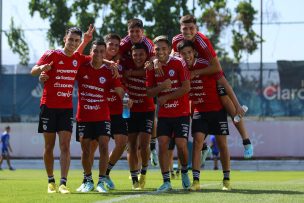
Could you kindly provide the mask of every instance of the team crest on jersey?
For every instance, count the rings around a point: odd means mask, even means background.
[[[171,69],[170,71],[169,69],[169,74],[172,78],[174,76],[175,72],[175,71]]]
[[[100,77],[99,80],[100,83],[103,84],[107,81],[106,80],[104,77]]]
[[[78,63],[77,60],[73,60],[72,64],[73,64],[74,67],[77,67]]]

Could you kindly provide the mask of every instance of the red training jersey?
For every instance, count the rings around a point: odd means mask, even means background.
[[[122,114],[123,109],[123,105],[122,100],[119,96],[115,91],[114,88],[111,88],[108,96],[108,100],[109,104],[110,112],[111,115],[118,115]],[[118,70],[120,75],[118,79],[121,83],[122,81],[122,74],[123,68],[120,64],[118,67]]]
[[[161,76],[155,73],[154,69],[146,71],[147,78],[146,83],[147,88],[152,88],[158,85],[167,79],[170,79],[172,84],[171,89],[162,91],[159,93],[158,97],[169,94],[175,91],[182,86],[182,82],[190,79],[190,75],[185,63],[181,58],[175,57],[170,56],[166,64],[162,66],[164,72],[164,76]],[[175,117],[188,116],[190,113],[188,93],[179,98],[167,101],[164,105],[159,107],[158,117]]]
[[[218,111],[222,109],[223,107],[218,94],[216,81],[222,77],[224,72],[220,72],[212,75],[201,75],[194,77],[191,81],[191,89],[189,95],[192,102],[192,107],[195,113],[196,112],[203,112]],[[202,59],[198,58],[200,59],[196,59],[193,65],[194,66],[190,68],[190,72],[191,70],[195,70],[202,69],[208,67],[209,64],[207,60]]]
[[[146,86],[145,81],[146,83],[146,77],[132,76],[125,79],[125,86],[128,92],[129,96],[133,101],[133,105],[131,109],[130,108],[131,112],[147,112],[154,111],[155,109],[153,98],[148,97],[146,91]],[[126,70],[138,70],[138,69],[130,67],[126,67]],[[144,69],[144,67],[141,68]]]
[[[193,41],[195,48],[198,53],[198,58],[202,58],[210,62],[212,58],[216,57],[216,54],[210,41],[206,36],[199,32],[198,31],[193,40]],[[181,34],[179,34],[174,37],[173,36],[172,43],[173,50],[176,54],[178,52],[177,47],[178,43],[183,40],[184,40],[184,36]]]
[[[90,63],[86,63],[80,67],[76,78],[78,82],[78,104],[76,118],[78,122],[85,122],[106,121],[110,121],[110,112],[107,99],[110,91],[110,89],[121,86],[119,79],[114,79],[112,75],[112,70],[104,64],[98,69],[94,69]]]
[[[77,72],[80,65],[86,61],[86,57],[76,52],[70,57],[65,54],[62,50],[49,50],[44,53],[37,63],[39,66],[53,62],[52,67],[49,71],[45,73],[50,77],[44,84],[43,93],[41,99],[40,105],[45,104],[49,108],[73,108],[72,101],[72,96],[74,83]]]

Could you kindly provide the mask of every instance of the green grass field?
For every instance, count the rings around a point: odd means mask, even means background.
[[[88,202],[155,202],[175,202],[212,202],[219,203],[234,202],[232,203],[245,202],[284,202],[288,203],[293,202],[304,202],[304,172],[298,172],[288,171],[280,172],[276,171],[264,172],[242,171],[232,171],[231,176],[233,190],[228,192],[221,191],[221,182],[222,176],[221,171],[201,171],[201,178],[202,190],[198,192],[183,191],[180,179],[172,180],[173,191],[163,194],[159,194],[155,193],[155,189],[162,183],[161,175],[158,170],[152,170],[148,171],[147,178],[146,189],[141,191],[131,191],[131,180],[128,179],[129,172],[125,170],[115,171],[114,169],[111,173],[112,179],[116,185],[117,189],[105,194],[100,194],[95,192],[87,193],[77,193],[75,191],[82,181],[82,173],[79,169],[70,171],[68,179],[68,185],[73,192],[67,195],[58,194],[47,194],[47,178],[44,170],[21,170],[11,171],[5,170],[0,172],[0,202],[6,203],[25,202],[53,202],[57,203],[66,202],[79,202],[83,203]],[[94,181],[97,182],[97,171],[93,171]],[[56,171],[55,176],[59,182],[59,171]]]

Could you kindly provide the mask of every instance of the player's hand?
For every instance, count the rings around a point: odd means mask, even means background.
[[[162,64],[160,63],[158,59],[154,59],[153,63],[154,67],[155,73],[161,76],[164,76],[164,72],[162,68]]]
[[[84,40],[83,38],[84,42],[88,43],[89,42],[93,39],[93,35],[95,31],[95,28],[91,23],[88,29],[84,34]]]
[[[158,103],[161,107],[162,106],[166,103],[167,103],[168,99],[166,96],[160,96],[162,97],[158,97]]]
[[[134,103],[132,99],[129,99],[128,102],[127,106],[129,109],[132,108],[133,104]]]
[[[49,76],[45,73],[47,72],[41,72],[41,74],[39,76],[39,80],[43,85],[49,78]]]
[[[191,71],[190,72],[190,79],[192,79],[196,77],[197,75],[195,70]]]
[[[240,115],[238,116],[243,117],[245,114],[246,113],[243,108],[239,105],[238,105],[236,109],[236,115]]]
[[[171,89],[172,85],[170,84],[172,83],[170,79],[167,79],[161,83],[161,85],[164,90],[167,89]]]
[[[49,64],[45,64],[40,66],[39,67],[41,71],[42,72],[46,72],[50,70],[51,70],[53,63],[53,62],[52,60]]]

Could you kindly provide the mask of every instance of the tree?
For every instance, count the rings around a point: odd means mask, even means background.
[[[20,59],[20,64],[23,65],[28,65],[29,57],[29,48],[24,38],[24,34],[21,28],[19,27],[15,27],[13,18],[11,18],[11,21],[9,26],[9,30],[8,32],[4,32],[8,39],[8,44],[12,51],[14,53],[18,54]]]

